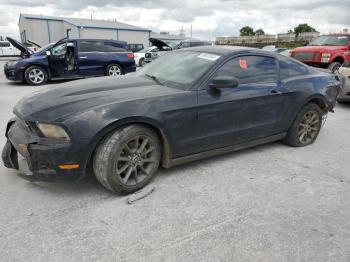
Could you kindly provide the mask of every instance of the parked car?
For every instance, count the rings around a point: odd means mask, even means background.
[[[19,50],[14,47],[9,41],[0,41],[0,56],[19,56],[20,54]]]
[[[340,103],[345,103],[345,102],[349,103],[350,101],[350,61],[348,62],[346,62],[340,67],[338,72],[339,74],[342,78],[343,84],[342,83],[342,88],[338,96],[337,101]]]
[[[116,193],[130,193],[138,190],[150,182],[159,165],[169,168],[175,165],[274,141],[283,140],[286,144],[297,147],[310,145],[316,140],[322,125],[322,116],[333,110],[340,87],[339,76],[309,67],[295,60],[278,54],[257,49],[228,47],[198,47],[170,52],[132,74],[120,77],[117,82],[112,78],[98,78],[65,83],[53,89],[47,89],[21,99],[14,109],[15,118],[9,121],[6,130],[7,141],[2,154],[5,167],[18,169],[17,152],[26,158],[30,171],[22,176],[34,180],[72,180],[81,178],[91,165],[97,178],[104,187]]]
[[[145,48],[138,52],[134,53],[135,64],[141,67],[145,65],[145,54],[148,52],[157,52],[160,50],[155,46],[150,46],[152,47]]]
[[[135,53],[135,52],[139,52],[140,50],[144,49],[144,45],[142,44],[128,44],[128,46],[129,50],[130,50]]]
[[[192,47],[205,46],[210,46],[214,44],[210,43],[212,42],[199,40],[191,39],[179,41],[165,41],[153,38],[148,39],[152,44],[152,45],[157,47],[159,51],[155,52],[147,52],[145,55],[145,62],[147,63],[151,62],[160,56],[170,51],[180,49]]]
[[[22,59],[15,61],[11,61],[5,64],[4,71],[7,79],[17,81],[22,81],[32,85],[43,85],[48,81],[54,79],[72,79],[84,77],[102,76],[106,75],[115,76],[135,71],[136,69],[134,58],[134,54],[129,51],[126,42],[111,40],[89,39],[63,39],[52,45],[50,44],[34,53],[31,52],[26,46],[11,38],[7,38],[13,45],[21,51]]]
[[[261,49],[273,52],[279,53],[283,52],[287,50],[287,48],[283,48],[274,46],[275,45],[271,45],[269,46],[265,46]]]
[[[350,61],[350,34],[335,34],[333,35],[325,35],[318,37],[311,41],[308,46],[296,48],[292,50],[291,55],[294,58],[306,64],[317,67],[323,68],[327,68],[333,72],[333,73],[337,72],[341,65],[345,62]]]

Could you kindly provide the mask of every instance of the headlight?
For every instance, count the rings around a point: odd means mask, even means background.
[[[50,138],[59,139],[70,140],[69,136],[68,135],[62,127],[57,125],[52,124],[36,123],[39,129],[45,137]]]
[[[331,54],[329,53],[323,53],[321,57],[321,62],[324,63],[328,63],[331,57]]]
[[[8,61],[7,64],[8,67],[13,67],[19,62],[17,61]]]

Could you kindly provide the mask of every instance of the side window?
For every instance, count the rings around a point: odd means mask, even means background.
[[[190,42],[183,42],[179,45],[179,49],[186,48],[190,47]]]
[[[203,45],[202,42],[192,42],[191,45],[191,47],[202,46]]]
[[[279,64],[280,66],[280,76],[281,80],[291,77],[294,77],[303,75],[308,74],[308,72],[307,68],[302,65],[300,65],[297,63],[293,61],[287,60],[280,60]]]
[[[9,42],[0,42],[0,47],[10,47],[11,46]]]
[[[106,52],[125,52],[127,51],[123,45],[119,43],[110,41],[106,41],[105,44],[105,48]]]
[[[79,51],[82,52],[105,52],[104,44],[103,41],[99,41],[83,40],[84,41],[80,41],[79,46]]]
[[[263,82],[277,82],[277,67],[276,60],[273,58],[261,56],[240,56],[242,57],[235,58],[227,62],[220,68],[219,68],[215,74],[215,76],[232,76],[238,79],[240,84],[256,83]]]
[[[66,52],[66,43],[64,43],[59,45],[58,45],[52,48],[51,53],[52,51],[52,55],[58,56],[60,55],[64,55]]]

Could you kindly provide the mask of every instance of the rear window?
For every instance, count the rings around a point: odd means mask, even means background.
[[[9,42],[0,42],[0,47],[10,47],[11,46]]]
[[[279,61],[280,69],[280,77],[282,80],[287,78],[301,76],[309,73],[309,71],[305,66],[288,59],[284,59]]]
[[[128,48],[127,46],[117,42],[107,41],[105,43],[105,48],[106,52],[126,52]]]
[[[103,41],[95,41],[87,40],[83,40],[79,42],[79,51],[82,52],[105,52],[105,49]]]

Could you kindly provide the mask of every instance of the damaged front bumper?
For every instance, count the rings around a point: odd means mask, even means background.
[[[3,149],[2,156],[3,162],[6,167],[18,170],[21,177],[31,180],[50,181],[76,180],[82,177],[85,172],[85,162],[81,152],[86,152],[85,143],[82,141],[75,142],[69,141],[59,141],[41,137],[28,127],[25,122],[17,118],[16,118],[9,121],[6,132],[7,141]],[[68,169],[62,169],[59,167],[63,164],[71,164],[78,165],[80,168]],[[19,162],[19,155],[21,155],[25,160],[27,168],[21,169],[21,166]]]

